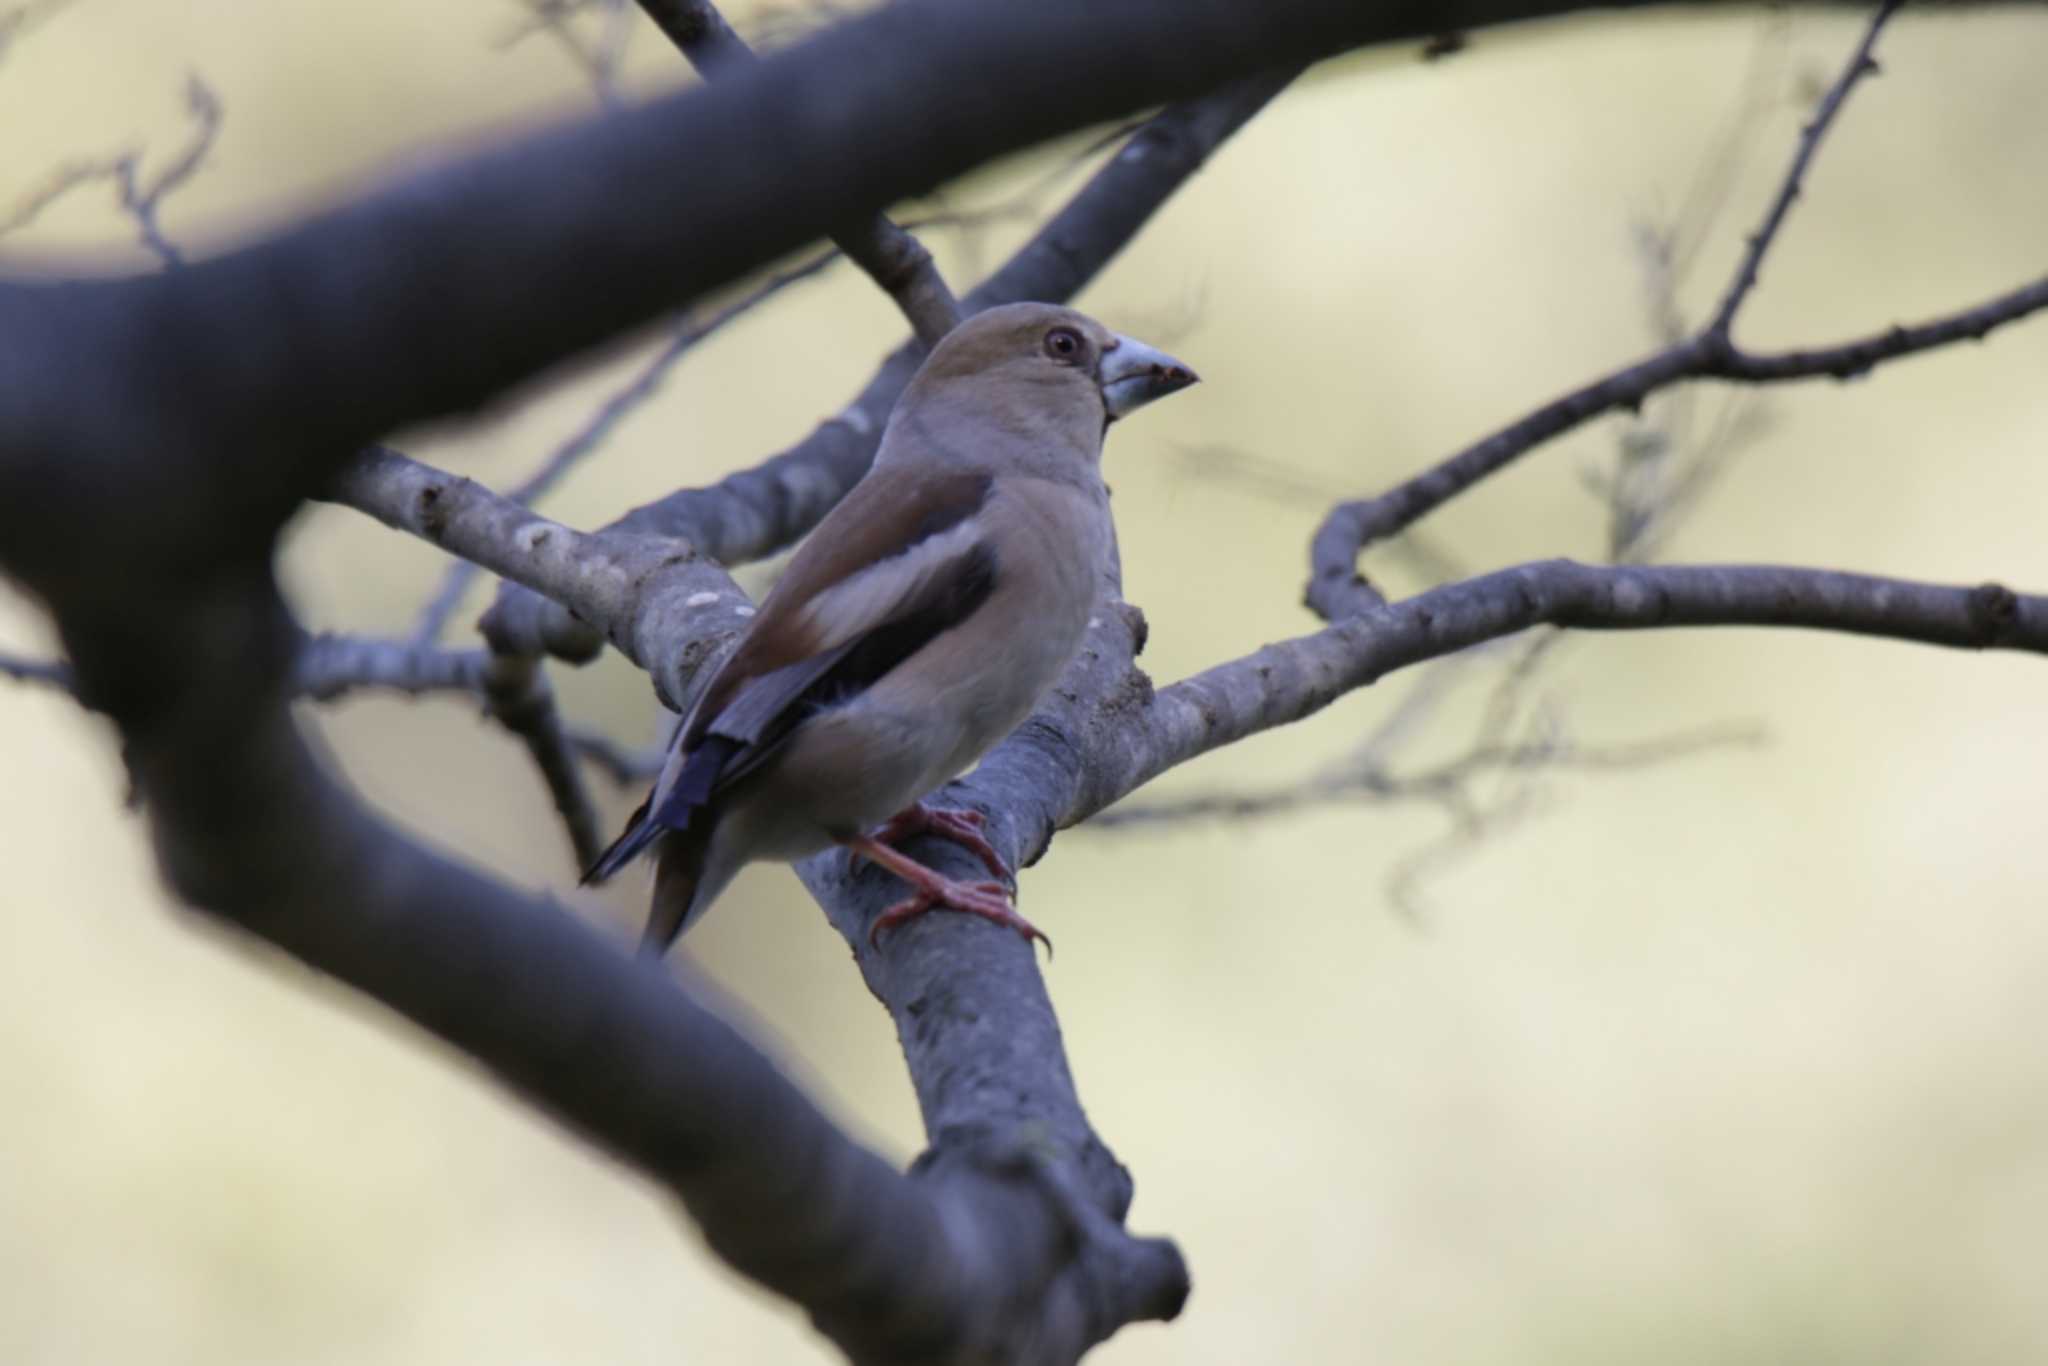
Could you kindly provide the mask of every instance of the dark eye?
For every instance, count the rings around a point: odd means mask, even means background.
[[[1044,343],[1047,354],[1057,361],[1072,361],[1082,353],[1085,344],[1079,334],[1071,328],[1059,327],[1051,330],[1046,334]]]

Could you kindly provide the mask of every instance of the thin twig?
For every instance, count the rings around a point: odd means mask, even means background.
[[[82,160],[60,166],[39,186],[18,200],[0,221],[0,237],[27,226],[57,201],[88,185],[112,182],[120,209],[134,221],[141,242],[167,269],[183,264],[183,254],[161,229],[160,215],[164,199],[191,180],[216,142],[224,115],[219,99],[199,76],[189,76],[184,99],[196,125],[185,146],[173,160],[151,177],[143,174],[141,152],[129,151],[98,160]]]
[[[1114,807],[1091,818],[1084,829],[1183,824],[1200,820],[1243,820],[1264,818],[1330,805],[1417,803],[1442,805],[1479,775],[1497,772],[1551,770],[1612,773],[1656,766],[1711,750],[1760,744],[1767,736],[1760,722],[1720,723],[1671,734],[1603,745],[1578,745],[1562,739],[1477,745],[1452,759],[1408,773],[1395,773],[1376,766],[1323,775],[1301,783],[1255,792],[1217,791]]]
[[[1850,62],[1827,92],[1803,130],[1793,159],[1758,229],[1750,235],[1738,269],[1706,329],[1707,335],[1725,338],[1739,309],[1757,282],[1761,265],[1800,192],[1803,179],[1822,141],[1858,80],[1879,70],[1872,53],[1882,29],[1899,8],[1903,0],[1882,0]]]
[[[619,788],[633,788],[645,783],[659,774],[666,758],[665,750],[658,746],[631,750],[602,732],[588,728],[571,726],[567,731],[569,741],[581,758],[599,768]]]
[[[830,251],[776,275],[706,317],[687,319],[675,329],[669,340],[633,377],[598,404],[582,427],[554,449],[529,477],[503,495],[512,501],[529,506],[555,487],[579,462],[599,449],[628,416],[657,394],[673,367],[699,344],[793,284],[815,276],[840,257]],[[417,644],[439,640],[480,568],[474,562],[459,558],[445,570],[439,588],[420,613],[411,637]]]
[[[1884,0],[1845,69],[1806,128],[1761,228],[1755,233],[1713,320],[1692,336],[1558,398],[1377,497],[1346,502],[1334,507],[1312,540],[1308,604],[1328,621],[1371,610],[1385,601],[1358,572],[1357,559],[1363,548],[1404,528],[1543,443],[1610,410],[1636,408],[1653,393],[1683,381],[1706,377],[1763,384],[1822,377],[1852,379],[1889,360],[1967,339],[1980,339],[1996,328],[2048,306],[2048,276],[1977,305],[1913,326],[1894,326],[1882,332],[1823,347],[1768,353],[1749,352],[1734,344],[1728,327],[1754,284],[1764,256],[1781,227],[1820,140],[1859,79],[1876,69],[1871,54],[1878,34],[1897,6],[1897,0]]]
[[[1977,340],[2000,327],[2048,307],[2048,276],[1976,305],[1918,324],[1899,326],[1831,346],[1756,354],[1718,343],[1704,333],[1594,381],[1548,403],[1378,497],[1340,504],[1327,518],[1312,543],[1313,574],[1307,600],[1324,618],[1333,620],[1378,604],[1363,599],[1354,561],[1362,548],[1402,529],[1542,443],[1610,410],[1633,408],[1651,394],[1681,380],[1707,377],[1767,384],[1828,377],[1840,380],[1859,376],[1881,364],[1963,340]]]
[[[598,817],[541,662],[532,655],[489,653],[482,681],[490,715],[525,743],[565,825],[579,869],[593,864],[605,846]]]
[[[929,251],[910,233],[878,211],[863,221],[847,225],[834,233],[831,240],[895,302],[923,347],[932,348],[963,317],[961,306],[939,271]],[[759,59],[725,19],[712,0],[639,0],[640,7],[708,81],[752,65]]]

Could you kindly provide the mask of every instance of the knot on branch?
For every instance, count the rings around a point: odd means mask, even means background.
[[[2002,643],[2012,636],[2018,624],[2021,604],[2017,594],[1997,582],[1986,582],[1971,590],[1967,600],[1967,610],[1973,637],[1979,646],[1988,647]]]

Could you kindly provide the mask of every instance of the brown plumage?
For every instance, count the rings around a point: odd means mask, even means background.
[[[601,882],[650,845],[658,845],[658,873],[645,944],[659,952],[704,911],[747,861],[797,859],[839,842],[907,879],[915,895],[881,918],[877,930],[937,905],[966,910],[1035,936],[998,883],[958,884],[918,865],[883,841],[932,828],[975,848],[1000,878],[1009,874],[963,814],[925,811],[919,799],[970,765],[1025,718],[1077,649],[1102,581],[1114,535],[1098,466],[1102,436],[1114,418],[1195,381],[1185,366],[1070,309],[1028,303],[989,310],[960,325],[927,359],[894,410],[872,469],[800,547],[738,645],[701,694],[650,797],[585,878]]]

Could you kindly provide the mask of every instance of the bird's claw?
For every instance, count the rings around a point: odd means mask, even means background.
[[[880,934],[940,907],[975,915],[1021,934],[1028,941],[1044,942],[1050,958],[1054,949],[1050,938],[1013,909],[1008,888],[992,880],[966,883],[936,878],[931,885],[918,886],[911,896],[885,910],[871,925],[868,938],[871,946],[879,947]]]
[[[894,846],[914,836],[930,834],[943,838],[974,854],[994,877],[1013,893],[1017,885],[1014,871],[985,836],[986,820],[982,813],[969,809],[937,808],[918,802],[900,812],[878,829],[874,837],[878,842]]]

